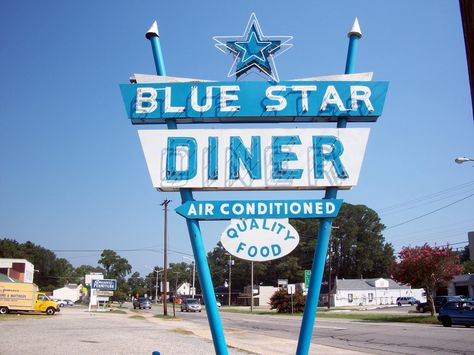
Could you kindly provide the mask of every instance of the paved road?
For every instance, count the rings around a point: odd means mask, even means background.
[[[462,327],[445,328],[440,325],[431,325],[400,323],[388,323],[318,318],[314,330],[313,343],[361,352],[380,354],[474,354],[474,329]],[[237,329],[248,330],[254,334],[263,334],[275,337],[297,340],[301,321],[301,317],[253,315],[220,312],[224,329]],[[208,324],[205,313],[179,313],[178,316],[190,321],[197,323],[204,327]],[[410,308],[400,307],[386,310],[392,312],[407,312]]]
[[[151,310],[129,310],[121,314],[109,312],[89,314],[85,308],[72,307],[63,309],[60,314],[51,317],[43,315],[31,317],[20,316],[0,320],[0,354],[45,354],[49,355],[62,354],[149,354],[157,350],[164,354],[213,354],[214,350],[205,313],[182,313],[178,310],[176,319],[166,320],[152,316],[161,312],[161,308],[155,307]],[[365,322],[321,319],[317,320],[313,342],[310,350],[310,354],[433,354],[474,354],[473,330],[462,327],[445,328],[437,325],[427,325]],[[265,354],[295,354],[301,317],[258,315],[229,313],[220,311],[230,354],[250,353]]]

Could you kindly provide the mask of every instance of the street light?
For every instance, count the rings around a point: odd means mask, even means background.
[[[459,157],[455,159],[455,162],[459,164],[462,164],[466,162],[473,161],[474,161],[474,159],[473,158],[465,157]]]
[[[192,284],[192,297],[194,300],[195,294],[195,260],[191,258],[185,256],[181,256],[185,259],[187,259],[191,261],[193,265],[193,269]]]
[[[153,269],[145,265],[145,267],[146,267],[154,272],[156,272],[156,276],[155,293],[155,303],[158,303],[158,291],[159,273],[165,271],[163,270],[159,270]]]

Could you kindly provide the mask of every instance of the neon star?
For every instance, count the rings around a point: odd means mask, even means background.
[[[279,81],[278,74],[274,62],[274,58],[292,47],[292,44],[287,44],[293,37],[289,36],[265,37],[262,32],[255,14],[252,13],[243,35],[239,37],[231,36],[217,36],[213,39],[218,43],[214,45],[224,53],[230,52],[234,55],[235,59],[227,77],[235,76],[238,78],[245,73],[254,68],[267,75],[274,81]]]

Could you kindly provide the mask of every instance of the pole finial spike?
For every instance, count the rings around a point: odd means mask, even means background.
[[[159,37],[159,35],[158,26],[156,21],[154,21],[152,25],[150,27],[146,33],[146,38],[149,39],[155,36],[158,37]]]
[[[353,25],[351,29],[348,33],[348,37],[350,37],[353,35],[354,35],[360,38],[362,37],[362,34],[359,23],[357,16],[354,21]]]

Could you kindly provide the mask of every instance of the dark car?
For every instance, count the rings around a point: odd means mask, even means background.
[[[437,296],[433,298],[435,308],[435,312],[438,313],[441,307],[448,302],[453,302],[460,301],[462,300],[460,296]],[[418,312],[422,313],[430,311],[430,307],[428,303],[426,302],[422,302],[424,303],[419,303],[416,308]]]
[[[185,311],[188,312],[201,312],[202,308],[200,303],[198,299],[186,298],[188,299],[184,299],[181,304],[181,312]]]
[[[151,309],[151,303],[148,297],[138,297],[133,300],[133,306],[135,310],[137,308],[142,309]]]
[[[456,301],[454,302],[447,302],[441,307],[439,311],[438,320],[442,323],[444,327],[451,327],[451,325],[465,325],[467,328],[474,324],[474,302]]]

